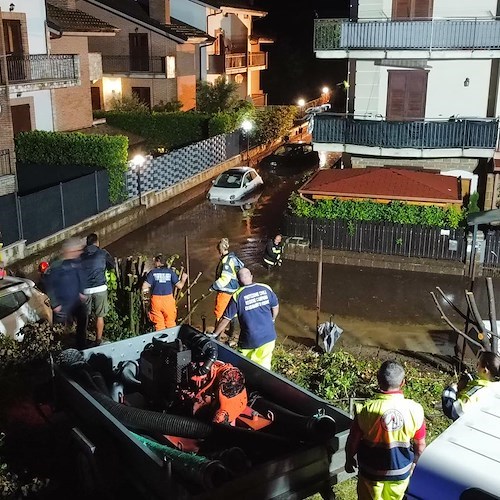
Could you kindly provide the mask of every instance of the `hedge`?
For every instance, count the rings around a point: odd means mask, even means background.
[[[82,165],[107,169],[109,177],[109,195],[111,203],[117,203],[123,199],[125,192],[125,173],[127,165],[128,151],[128,138],[124,136],[90,135],[79,133],[68,133],[37,131],[20,133],[16,138],[16,157],[19,162],[53,165]]]
[[[256,138],[258,143],[265,144],[273,141],[288,134],[291,129],[292,129],[296,112],[296,107],[292,106],[274,106],[256,110],[255,118],[256,124]]]
[[[154,147],[161,147],[168,149],[182,147],[208,138],[208,122],[209,118],[207,115],[193,112],[177,112],[173,113],[155,112],[150,113],[138,112],[125,112],[112,111],[100,113],[95,115],[105,117],[108,124],[115,127],[140,135],[152,143]]]
[[[466,217],[466,211],[453,206],[446,207],[413,205],[404,202],[394,201],[387,204],[378,203],[371,200],[360,201],[335,199],[327,200],[319,200],[313,203],[306,201],[294,192],[289,199],[289,208],[292,214],[299,217],[330,219],[337,219],[353,221],[380,222],[384,221],[402,224],[456,228],[464,224]]]

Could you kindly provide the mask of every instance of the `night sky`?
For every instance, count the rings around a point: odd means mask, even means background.
[[[319,97],[323,86],[327,86],[331,89],[340,89],[336,85],[346,79],[347,69],[347,60],[321,60],[315,58],[313,50],[313,21],[316,16],[320,18],[335,18],[348,17],[349,9],[349,0],[255,0],[255,5],[270,13],[265,18],[255,23],[255,29],[274,38],[274,45],[264,45],[263,48],[269,52],[269,69],[262,73],[262,87],[269,95],[268,104],[295,104],[300,97],[309,100]],[[342,91],[338,90],[338,99],[333,98],[334,109],[337,100],[342,108],[345,99],[340,96]]]

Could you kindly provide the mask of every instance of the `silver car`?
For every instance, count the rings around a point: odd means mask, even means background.
[[[48,297],[36,288],[34,282],[28,279],[7,276],[0,280],[0,336],[7,335],[17,340],[21,341],[24,337],[20,330],[27,324],[42,320],[46,320],[52,323],[52,311]]]

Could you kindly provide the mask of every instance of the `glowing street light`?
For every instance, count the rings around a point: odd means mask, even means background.
[[[136,172],[138,189],[139,202],[139,206],[143,205],[142,204],[141,176],[140,177],[142,169],[146,161],[145,157],[141,155],[136,155],[131,161],[132,166],[132,170]]]
[[[250,133],[254,126],[253,122],[247,119],[246,119],[242,122],[241,126],[243,130],[245,133],[247,140],[246,156],[248,163],[249,161],[249,145]]]
[[[324,86],[322,89],[322,93],[325,94],[329,94],[330,90],[327,86]]]
[[[297,101],[297,105],[300,107],[304,107],[305,105],[305,100],[302,98],[301,98]]]

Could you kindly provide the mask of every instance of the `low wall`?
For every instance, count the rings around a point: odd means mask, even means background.
[[[387,269],[438,274],[446,274],[463,276],[466,271],[464,264],[460,262],[436,260],[434,259],[412,258],[386,255],[351,252],[339,251],[323,249],[323,263]],[[288,244],[284,253],[284,259],[307,262],[319,262],[319,248],[310,248],[305,244]]]

